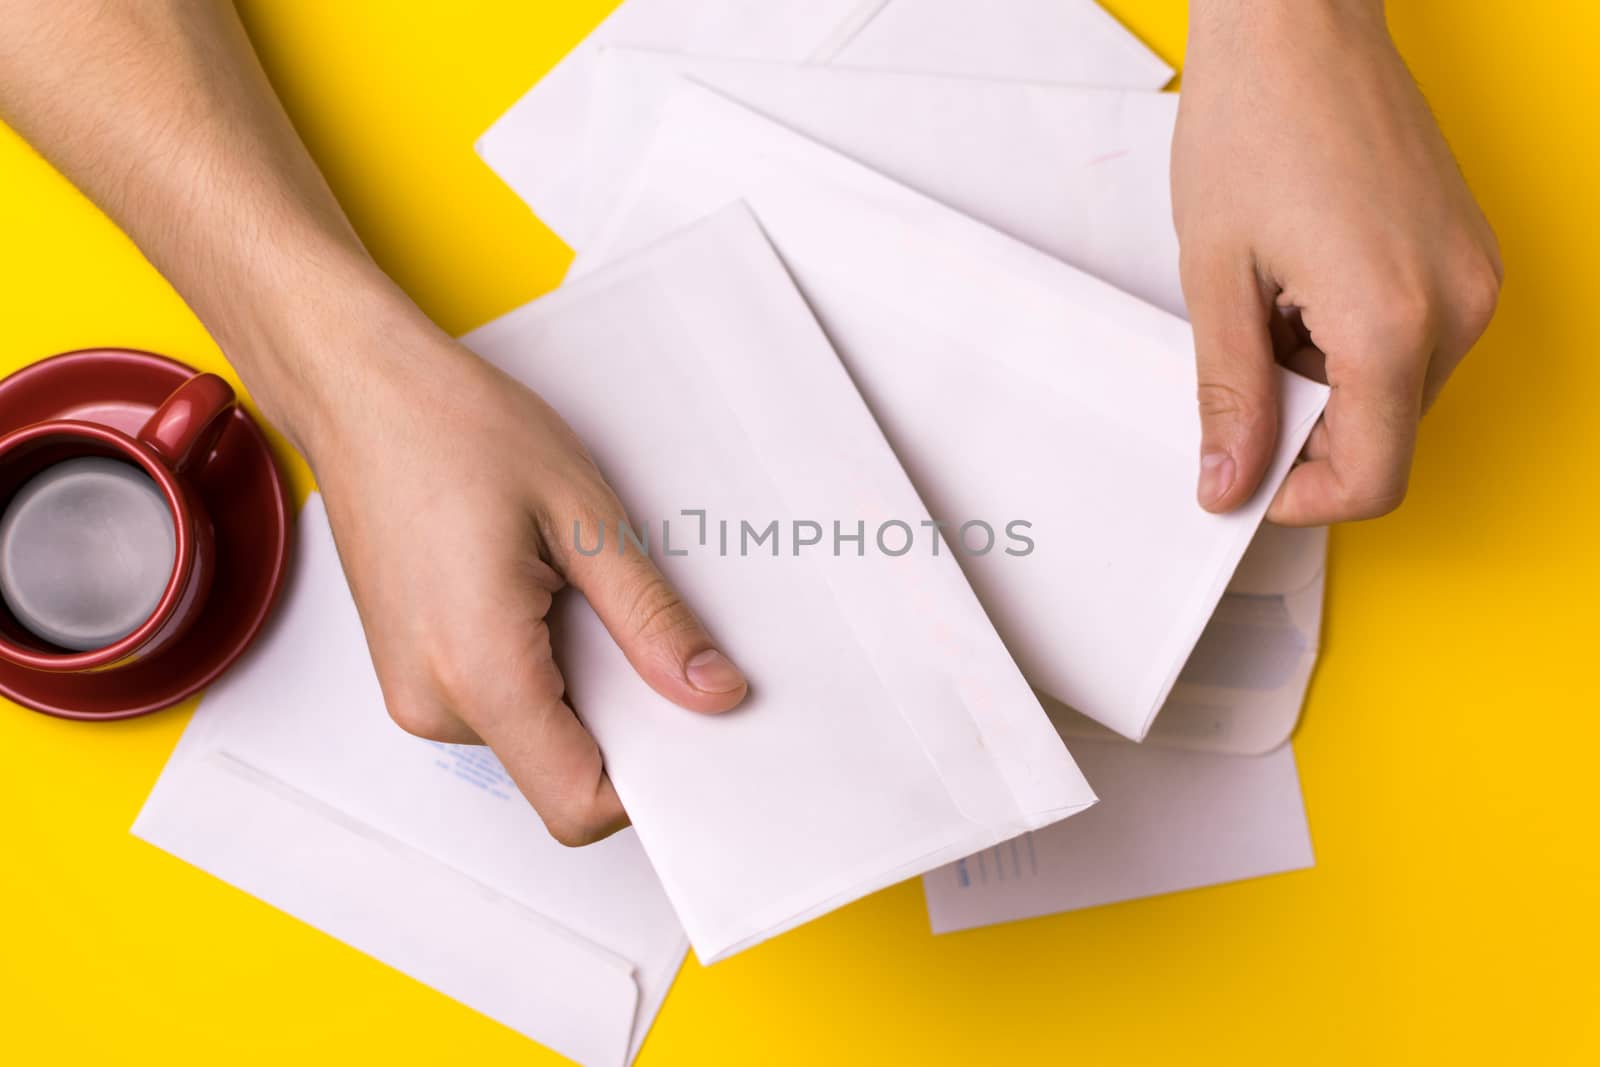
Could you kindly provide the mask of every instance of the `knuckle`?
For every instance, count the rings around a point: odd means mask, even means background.
[[[651,640],[691,631],[697,625],[693,616],[685,604],[662,578],[656,576],[642,582],[636,592],[628,615],[630,627],[643,639]]]
[[[1475,337],[1487,329],[1497,309],[1502,283],[1499,273],[1492,261],[1485,257],[1462,269],[1460,278],[1455,284],[1456,301],[1458,312],[1466,326]]]
[[[577,848],[592,843],[593,835],[577,821],[553,815],[544,817],[545,825],[552,838],[558,843],[569,848]]]
[[[1267,357],[1270,336],[1268,320],[1265,314],[1258,316],[1235,314],[1213,324],[1208,331],[1209,339],[1215,347],[1211,354],[1216,358],[1242,362],[1234,365],[1250,366],[1249,360]]]
[[[1389,288],[1370,303],[1369,340],[1375,347],[1384,350],[1420,351],[1431,347],[1434,330],[1435,311],[1434,302],[1426,287],[1415,284],[1400,284]]]
[[[1249,392],[1230,383],[1212,380],[1200,382],[1197,391],[1198,406],[1203,419],[1210,420],[1230,419],[1241,422],[1250,422],[1262,414],[1263,403]]]
[[[618,534],[617,524],[620,508],[602,485],[576,487],[546,504],[538,513],[540,536],[558,560],[564,560],[570,565],[585,562],[587,557],[603,554],[605,548],[616,548],[612,541]],[[599,545],[601,552],[593,551]]]
[[[435,703],[410,697],[402,697],[389,702],[388,706],[391,719],[406,733],[425,740],[444,741],[455,735],[454,721],[447,711]]]
[[[594,843],[607,835],[609,827],[592,813],[581,808],[575,809],[571,806],[564,806],[547,812],[541,812],[541,817],[552,838],[558,843],[569,848],[578,848]]]
[[[1364,485],[1357,485],[1347,488],[1341,496],[1340,511],[1346,520],[1357,521],[1377,518],[1397,511],[1405,501],[1408,491],[1407,480],[1402,477],[1398,479]]]

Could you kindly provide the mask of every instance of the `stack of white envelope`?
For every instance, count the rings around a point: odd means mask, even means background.
[[[485,134],[479,152],[580,255],[562,290],[471,333],[463,341],[550,400],[589,445],[663,569],[754,682],[745,708],[712,720],[673,709],[639,682],[581,598],[559,604],[560,655],[574,704],[597,739],[636,828],[585,851],[555,846],[488,752],[418,742],[389,724],[320,501],[307,506],[291,588],[267,636],[205,700],[134,828],[145,838],[584,1064],[622,1064],[636,1054],[689,943],[710,963],[891,883],[922,873],[936,932],[1306,867],[1312,855],[1289,739],[1308,685],[1320,631],[1325,535],[1260,526],[1267,503],[1322,409],[1323,387],[1282,374],[1283,433],[1265,490],[1233,516],[1208,516],[1192,502],[1198,420],[1166,184],[1176,97],[1158,92],[1173,72],[1089,0],[630,0]]]

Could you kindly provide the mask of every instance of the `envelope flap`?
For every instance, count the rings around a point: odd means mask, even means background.
[[[1229,587],[1229,593],[1285,596],[1306,590],[1319,580],[1326,566],[1328,532],[1326,528],[1290,528],[1264,524],[1257,533],[1234,575]]]
[[[632,964],[502,894],[222,752],[215,750],[169,765],[133,826],[134,834],[459,1001],[589,1067],[626,1065],[641,993]],[[439,937],[440,923],[449,923],[451,936]]]
[[[835,53],[835,63],[886,70],[926,71],[1046,82],[1157,89],[1171,81],[1173,70],[1093,0],[987,0],[979,5],[967,0],[891,0]]]

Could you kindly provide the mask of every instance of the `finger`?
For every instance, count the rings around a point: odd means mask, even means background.
[[[574,847],[598,841],[627,825],[627,817],[615,789],[606,774],[600,750],[565,699],[565,683],[552,657],[548,627],[542,620],[536,624],[527,644],[506,648],[488,670],[481,671],[469,706],[460,707],[460,714],[488,744],[557,842]]]
[[[1328,430],[1325,421],[1319,418],[1313,427],[1302,453],[1302,460],[1308,461],[1328,458],[1331,452]]]
[[[1322,352],[1310,344],[1298,343],[1294,348],[1279,350],[1288,353],[1280,357],[1281,364],[1290,370],[1312,380],[1327,384],[1326,358]],[[1326,422],[1320,418],[1315,424],[1299,457],[1300,461],[1324,458],[1328,455],[1328,435]]]
[[[1183,266],[1183,286],[1194,329],[1202,436],[1198,499],[1202,507],[1214,512],[1226,512],[1245,502],[1256,491],[1269,464],[1278,430],[1277,379],[1270,326],[1272,310],[1248,256],[1206,256],[1186,259]]]
[[[742,672],[717,646],[692,611],[661,574],[644,550],[632,542],[619,540],[616,522],[607,522],[602,550],[591,556],[569,551],[563,558],[566,579],[581,591],[641,678],[664,697],[685,708],[705,713],[730,711],[744,699],[749,686]],[[589,531],[600,529],[597,521],[585,524]],[[594,510],[595,514],[620,513],[604,508]]]
[[[1329,357],[1331,394],[1322,422],[1325,430],[1310,453],[1315,457],[1293,469],[1268,510],[1268,519],[1283,526],[1313,526],[1378,517],[1399,507],[1406,493],[1422,405],[1426,355],[1396,351],[1381,357],[1348,362]]]
[[[1486,268],[1461,283],[1461,289],[1453,295],[1458,304],[1455,314],[1440,336],[1438,347],[1430,361],[1424,386],[1423,411],[1428,412],[1437,400],[1447,381],[1486,332],[1496,310],[1499,292],[1499,277]]]
[[[580,847],[603,839],[628,826],[628,818],[614,787],[605,772],[598,747],[565,700],[526,710],[525,717],[498,717],[484,728],[485,738],[516,785],[541,818],[553,838],[565,846]]]
[[[391,717],[406,732],[425,740],[454,745],[482,745],[483,741],[474,730],[453,713],[441,706],[431,703],[420,706],[415,704],[390,701]]]
[[[405,732],[422,739],[446,744],[479,745],[483,743],[474,730],[433,696],[431,687],[413,682],[403,685],[379,665],[379,681],[385,704],[392,720]],[[377,665],[380,661],[376,656],[373,662]]]

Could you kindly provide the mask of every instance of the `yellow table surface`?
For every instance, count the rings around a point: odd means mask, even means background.
[[[1296,746],[1319,860],[1316,870],[939,938],[930,937],[919,884],[897,886],[709,970],[688,962],[641,1056],[646,1067],[713,1064],[1227,1063],[1600,1062],[1600,839],[1596,835],[1600,693],[1597,685],[1600,353],[1592,331],[1597,300],[1597,16],[1592,3],[1412,0],[1391,5],[1395,32],[1502,239],[1509,277],[1497,323],[1426,422],[1411,499],[1398,516],[1334,532],[1325,649]],[[130,836],[128,829],[194,704],[136,722],[86,727],[0,706],[0,1060],[10,1063],[558,1063],[556,1055]],[[257,0],[242,5],[249,28],[300,130],[378,259],[445,328],[463,332],[552,288],[570,255],[472,154],[473,138],[608,10],[603,0],[436,4]],[[0,373],[61,350],[100,345],[143,347],[229,374],[209,336],[125,238],[18,139],[0,128]],[[1178,0],[1118,0],[1108,5],[1175,65],[1182,59],[1186,10]],[[297,460],[292,481],[302,497],[311,479]]]

